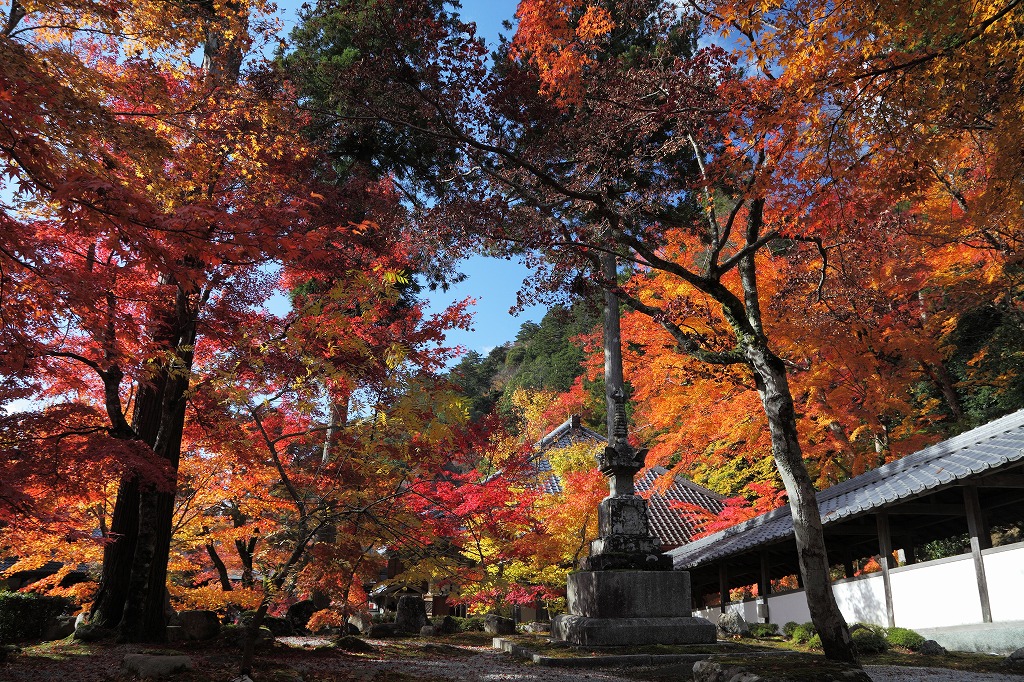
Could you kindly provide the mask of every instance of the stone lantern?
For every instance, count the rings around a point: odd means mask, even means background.
[[[605,338],[605,379],[608,392],[608,446],[597,457],[599,468],[609,480],[610,494],[599,504],[599,537],[591,543],[590,556],[582,561],[582,570],[569,574],[567,588],[568,614],[557,615],[552,621],[552,636],[556,640],[583,645],[704,644],[717,641],[717,628],[709,620],[692,617],[689,573],[672,570],[672,558],[659,551],[660,540],[652,535],[647,509],[647,500],[635,494],[634,477],[644,466],[646,450],[636,451],[628,442],[628,429],[624,401],[618,305],[615,295],[606,291],[604,320]],[[607,254],[602,259],[603,274],[608,281],[616,281],[615,255]]]

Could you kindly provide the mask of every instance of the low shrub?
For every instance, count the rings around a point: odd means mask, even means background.
[[[857,647],[858,652],[862,654],[881,653],[889,649],[889,645],[884,636],[883,636],[875,630],[869,627],[862,627],[852,631],[852,638]]]
[[[750,636],[756,638],[760,639],[778,636],[779,633],[777,624],[771,623],[752,623],[749,625],[750,631]]]
[[[789,621],[783,625],[782,629],[782,633],[784,637],[788,639],[792,639],[795,630],[799,624],[793,621]]]
[[[0,644],[4,644],[41,638],[53,619],[72,608],[71,601],[60,597],[46,596],[33,593],[10,592],[2,591],[0,595]]]
[[[906,628],[895,627],[885,630],[885,640],[892,646],[908,649],[914,651],[918,650],[925,641],[925,638],[916,632]]]
[[[481,616],[472,616],[464,618],[456,617],[452,618],[457,624],[459,632],[480,632],[484,631],[484,626],[485,618]]]
[[[822,646],[820,637],[818,634],[814,634],[808,641],[807,644],[808,648],[814,650],[821,650]]]
[[[809,622],[795,626],[793,629],[791,637],[792,641],[801,644],[806,644],[817,634],[814,625]]]

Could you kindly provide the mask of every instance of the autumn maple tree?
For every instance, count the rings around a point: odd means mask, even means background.
[[[365,429],[389,439],[406,429],[407,459],[421,453],[415,439],[437,440],[419,418],[439,414],[418,378],[400,394],[384,389],[414,366],[427,376],[440,365],[431,352],[443,327],[466,324],[461,307],[424,321],[415,302],[393,293],[408,283],[419,252],[386,179],[348,176],[337,180],[294,133],[303,123],[284,82],[264,67],[242,72],[241,62],[262,30],[263,5],[183,6],[180,14],[137,4],[130,13],[103,6],[13,4],[1,46],[10,63],[2,82],[4,174],[16,188],[2,214],[4,403],[27,398],[24,408],[4,414],[4,545],[26,552],[25,562],[93,557],[102,545],[104,573],[92,607],[92,625],[117,629],[124,639],[162,639],[167,565],[180,572],[183,558],[171,555],[173,532],[200,535],[211,563],[219,557],[215,535],[205,536],[188,505],[217,494],[196,465],[207,456],[242,457],[225,427],[214,445],[198,425],[229,418],[271,435],[253,443],[265,457],[234,485],[268,484],[308,529],[318,526],[303,491],[284,467],[273,467],[275,440],[294,429],[320,435],[329,451],[347,426],[350,405],[386,405]],[[330,396],[331,416],[309,411],[308,403],[263,406],[256,397],[303,395],[301,376]],[[262,515],[252,510],[234,533],[246,550],[238,560],[252,572],[261,548],[249,535]],[[269,298],[291,291],[293,309],[283,317],[265,309]],[[179,489],[178,469],[186,456],[187,487]],[[283,581],[296,561],[277,560]],[[202,66],[189,61],[197,45],[204,48]],[[295,539],[295,551],[311,542],[305,535]]]
[[[758,257],[779,238],[807,236],[766,201],[765,192],[775,165],[776,141],[743,125],[749,111],[729,107],[722,94],[755,101],[763,82],[734,79],[731,62],[721,49],[694,45],[694,22],[666,3],[646,3],[641,7],[610,7],[608,16],[590,26],[594,14],[576,3],[560,3],[559,17],[530,17],[550,3],[523,2],[518,10],[526,26],[540,29],[518,35],[492,71],[483,73],[472,35],[458,42],[452,32],[442,44],[459,43],[460,80],[448,81],[448,70],[425,66],[394,74],[387,102],[346,103],[388,125],[431,131],[438,140],[453,143],[462,161],[444,173],[451,183],[429,212],[451,218],[467,211],[463,197],[471,197],[475,220],[467,229],[484,239],[546,254],[548,267],[537,279],[547,290],[598,285],[622,302],[656,320],[670,333],[680,351],[711,365],[743,365],[756,383],[769,424],[773,455],[790,498],[810,609],[829,657],[851,660],[855,657],[846,627],[832,595],[813,483],[804,466],[785,362],[771,349],[760,307]],[[643,272],[663,272],[679,281],[672,299],[645,299],[634,286],[622,286],[615,271],[617,258]],[[574,33],[591,55],[576,61],[575,76],[549,67],[547,46],[566,40],[565,22],[588,21]],[[714,305],[715,335],[701,334],[689,325],[689,309],[704,296]],[[345,83],[364,66],[356,59],[330,73]],[[405,23],[423,36],[438,31],[437,22]],[[461,97],[477,72],[475,99]],[[335,120],[343,131],[348,107]]]

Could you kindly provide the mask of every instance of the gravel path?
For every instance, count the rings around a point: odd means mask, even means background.
[[[917,682],[921,681],[934,682],[1022,682],[1023,676],[995,673],[984,673],[960,671],[941,668],[917,668],[893,666],[865,666],[866,671],[874,682]]]
[[[485,646],[474,647],[463,645],[455,647],[444,645],[433,649],[427,646],[430,658],[360,659],[347,659],[343,664],[346,673],[358,680],[378,682],[382,673],[397,673],[434,680],[450,680],[460,682],[534,682],[578,682],[584,680],[599,682],[636,682],[620,675],[617,669],[569,669],[535,666]],[[1024,676],[1007,674],[966,672],[940,668],[918,668],[895,666],[865,666],[873,682],[1024,682]],[[296,666],[300,672],[315,672],[315,668]],[[377,640],[375,644],[386,650],[387,642]]]

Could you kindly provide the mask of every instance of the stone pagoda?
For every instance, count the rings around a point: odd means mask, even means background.
[[[647,512],[647,500],[634,493],[634,477],[644,466],[646,450],[636,451],[627,442],[627,425],[622,391],[615,390],[614,432],[610,434],[609,445],[597,457],[600,470],[609,479],[610,493],[599,505],[599,538],[591,543],[590,556],[582,561],[582,570],[569,575],[567,595],[569,613],[555,617],[552,624],[553,639],[583,645],[701,644],[716,642],[716,627],[706,619],[692,617],[690,579],[688,572],[672,571],[672,558],[658,550],[661,541],[652,534]]]

